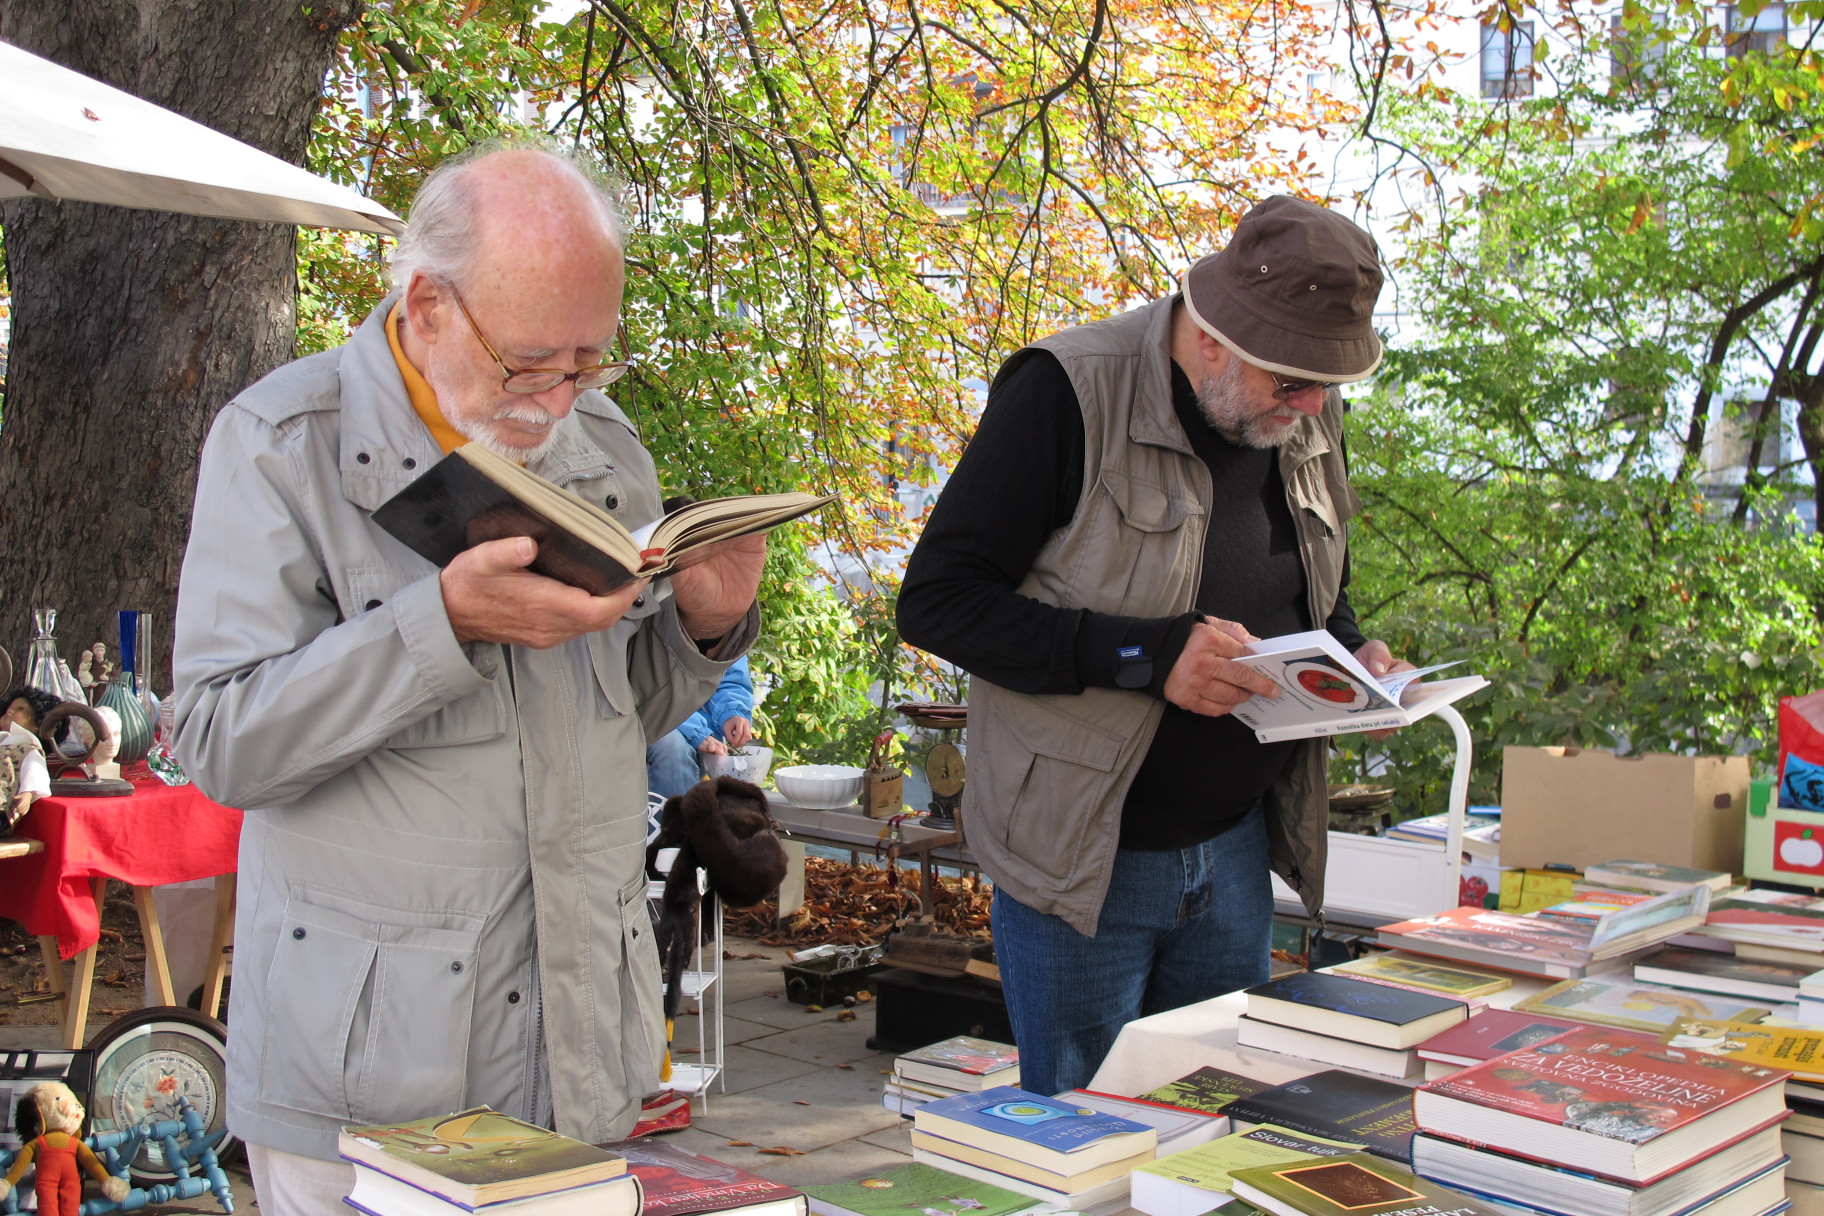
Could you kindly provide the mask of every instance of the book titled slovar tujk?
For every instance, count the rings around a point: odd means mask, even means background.
[[[552,483],[476,442],[457,448],[374,511],[373,521],[432,563],[445,566],[462,552],[484,542],[522,535],[537,541],[538,551],[530,570],[600,596],[639,578],[659,577],[689,564],[693,553],[713,543],[768,530],[822,508],[835,497],[793,493],[717,498],[686,506],[645,527],[630,531],[608,509]]]
[[[1468,1008],[1462,1001],[1414,992],[1322,972],[1298,972],[1246,990],[1248,1017],[1391,1050],[1407,1049],[1468,1018]]]
[[[627,1167],[639,1181],[647,1196],[640,1216],[704,1216],[708,1213],[739,1213],[743,1216],[804,1216],[807,1209],[804,1195],[792,1188],[711,1157],[705,1157],[657,1136],[643,1136],[606,1146],[627,1159]]]
[[[364,1193],[411,1199],[405,1189],[459,1209],[484,1210],[490,1205],[541,1197],[583,1199],[583,1206],[515,1206],[515,1211],[546,1213],[575,1211],[630,1216],[640,1211],[639,1185],[621,1156],[481,1106],[460,1112],[388,1124],[343,1127],[338,1140],[339,1153],[356,1166],[356,1197]],[[390,1200],[373,1210],[387,1216],[401,1209]]]
[[[1232,1189],[1236,1197],[1277,1216],[1498,1216],[1498,1209],[1419,1177],[1404,1168],[1368,1154],[1357,1154],[1341,1158],[1244,1169],[1234,1172]]]
[[[1401,1162],[1410,1161],[1410,1143],[1414,1130],[1410,1087],[1333,1069],[1304,1077],[1235,1101],[1227,1108],[1237,1132],[1268,1124],[1321,1138],[1362,1143],[1370,1152]]]
[[[1628,1031],[1585,1026],[1420,1086],[1412,1098],[1416,1122],[1425,1133],[1562,1164],[1633,1184],[1647,1183],[1702,1157],[1751,1131],[1784,1118],[1786,1072],[1662,1045],[1656,1038]]]

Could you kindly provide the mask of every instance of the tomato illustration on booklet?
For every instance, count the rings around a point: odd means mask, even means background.
[[[1257,641],[1249,646],[1250,653],[1237,659],[1273,681],[1281,691],[1278,698],[1252,697],[1234,710],[1234,716],[1255,731],[1261,743],[1405,726],[1488,685],[1479,675],[1424,682],[1421,678],[1458,664],[1448,663],[1375,677],[1328,631],[1316,630]]]

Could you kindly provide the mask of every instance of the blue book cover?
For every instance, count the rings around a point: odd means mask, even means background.
[[[1042,1148],[1068,1153],[1118,1134],[1152,1132],[1148,1125],[1049,1098],[1014,1087],[1002,1086],[975,1093],[967,1093],[930,1102],[919,1108],[916,1117],[922,1123],[930,1116],[950,1119],[961,1124],[1018,1139]]]
[[[1367,982],[1322,972],[1298,972],[1246,990],[1246,995],[1273,999],[1398,1025],[1464,1007],[1462,1001]]]

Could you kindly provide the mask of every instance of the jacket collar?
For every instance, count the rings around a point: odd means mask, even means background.
[[[1153,314],[1148,318],[1142,349],[1157,356],[1142,360],[1138,387],[1129,422],[1129,436],[1134,442],[1166,447],[1190,455],[1195,455],[1176,413],[1171,381],[1171,326],[1174,308],[1182,293],[1176,293],[1148,306]],[[1302,415],[1292,436],[1278,449],[1281,472],[1288,473],[1309,459],[1331,450],[1318,419]]]
[[[441,459],[443,454],[412,406],[385,333],[385,320],[400,294],[394,290],[375,308],[343,349],[339,367],[341,417],[339,463],[344,495],[352,504],[372,512]],[[608,472],[612,466],[607,454],[584,433],[577,410],[560,422],[552,448],[529,469],[559,485]]]

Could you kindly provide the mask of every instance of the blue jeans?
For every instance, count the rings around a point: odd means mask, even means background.
[[[674,730],[648,746],[646,753],[649,790],[666,798],[682,795],[701,778],[696,751],[679,731]]]
[[[1109,889],[1093,937],[1083,935],[1058,916],[1033,911],[997,887],[993,895],[992,926],[1002,985],[1020,1054],[1021,1087],[1044,1096],[1087,1085],[1126,1022],[1267,981],[1273,911],[1264,809],[1258,804],[1220,836],[1186,850],[1117,850]]]

